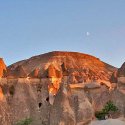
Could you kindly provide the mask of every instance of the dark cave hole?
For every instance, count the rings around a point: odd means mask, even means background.
[[[10,96],[11,94],[13,96],[15,92],[15,89],[13,84],[9,89]]]
[[[42,104],[40,101],[39,105],[39,109],[42,105]]]
[[[41,92],[41,89],[38,89],[37,92]]]
[[[48,98],[47,96],[46,101],[49,102],[49,97]]]

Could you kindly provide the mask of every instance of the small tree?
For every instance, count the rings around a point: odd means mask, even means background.
[[[100,120],[104,120],[105,119],[105,115],[107,114],[103,113],[105,112],[99,111],[95,113],[96,118],[98,118]]]
[[[112,101],[108,101],[110,102],[107,102],[103,109],[100,111],[95,113],[95,115],[98,119],[103,120],[101,119],[105,119],[105,115],[111,114],[111,112],[115,112],[119,110],[118,109],[114,104]]]
[[[114,112],[118,111],[118,108],[114,105],[112,101],[108,101],[110,102],[107,102],[103,109],[101,110],[107,114],[111,113],[109,112]]]
[[[31,118],[27,118],[25,119],[20,121],[15,124],[17,125],[30,125],[32,123],[32,119]]]

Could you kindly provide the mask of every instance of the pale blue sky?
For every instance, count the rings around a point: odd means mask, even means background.
[[[0,57],[3,57],[7,65],[9,65],[17,61],[28,58],[32,56],[55,50],[70,51],[76,51],[93,55],[108,63],[118,67],[125,61],[125,0],[0,0]],[[85,35],[88,31],[91,35]]]

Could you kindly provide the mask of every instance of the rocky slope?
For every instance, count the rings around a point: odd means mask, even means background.
[[[32,57],[26,60],[21,61],[14,64],[13,64],[7,68],[8,74],[7,72],[7,77],[10,78],[23,78],[29,77],[34,78],[44,78],[51,77],[51,73],[50,74],[48,77],[47,70],[49,66],[52,70],[57,70],[55,74],[52,74],[53,76],[57,77],[61,77],[61,73],[58,72],[68,72],[68,75],[72,76],[70,77],[74,76],[75,77],[70,79],[72,79],[71,82],[86,82],[90,80],[109,80],[111,74],[116,68],[101,61],[97,58],[89,55],[76,52],[62,52],[54,51],[56,52],[52,52],[44,54],[37,56]]]
[[[7,72],[3,74],[3,78],[0,79],[0,125],[15,125],[17,121],[27,118],[32,118],[33,120],[32,125],[85,125],[89,124],[94,117],[94,113],[99,110],[101,110],[107,101],[112,100],[118,106],[119,110],[119,115],[125,115],[124,108],[125,108],[124,95],[124,86],[125,80],[124,75],[120,75],[125,73],[124,66],[118,69],[105,63],[101,61],[97,58],[89,55],[73,52],[52,52],[33,57],[29,59],[18,62],[7,67]]]
[[[52,83],[49,87],[53,94],[57,92],[59,88],[60,85],[58,84],[62,81],[60,81],[64,75],[68,75],[68,83],[72,84],[79,83],[89,83],[95,81],[99,83],[105,84],[109,87],[110,87],[110,83],[108,83],[112,73],[113,72],[117,69],[116,68],[101,61],[97,58],[89,55],[76,52],[64,52],[54,51],[56,52],[52,52],[44,54],[37,56],[32,57],[26,60],[21,61],[11,65],[12,66],[7,67],[7,72],[5,76],[5,77],[10,78],[50,78],[52,79]]]

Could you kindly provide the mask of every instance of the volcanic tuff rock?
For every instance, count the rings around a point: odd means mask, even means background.
[[[4,77],[3,76],[6,71],[6,66],[2,58],[0,58],[0,77]]]
[[[72,84],[83,83],[94,82],[103,83],[107,85],[109,87],[111,86],[109,82],[108,84],[110,78],[112,74],[116,69],[116,68],[99,60],[99,59],[93,56],[76,52],[64,52],[54,51],[56,52],[51,52],[37,56],[32,57],[26,60],[21,61],[11,65],[8,67],[7,68],[7,72],[6,77],[9,78],[52,78],[52,84],[50,85],[49,86],[51,93],[55,94],[58,90],[60,85],[58,84],[60,83],[63,76],[68,76],[68,83]]]
[[[26,60],[21,61],[11,65],[7,68],[8,73],[7,76],[9,78],[21,77],[25,78],[28,77],[35,78],[33,77],[41,78],[45,78],[52,74],[56,76],[54,77],[61,77],[61,73],[62,71],[65,75],[68,71],[68,75],[70,76],[70,81],[73,82],[86,82],[90,80],[106,80],[108,81],[112,73],[112,72],[116,70],[116,68],[101,61],[97,58],[89,55],[75,52],[62,52],[54,51],[56,52],[52,52],[44,54],[37,56],[32,57]],[[49,68],[49,72],[45,71]],[[57,71],[54,71],[55,70]]]
[[[58,92],[53,105],[51,108],[50,121],[51,121],[50,124],[51,125],[83,125],[86,123],[91,121],[94,114],[91,103],[89,101],[84,91],[80,91],[76,89],[70,89],[70,88],[66,81],[66,77],[65,76],[62,82],[61,86]]]
[[[122,73],[124,73],[124,68],[119,70],[116,68],[105,63],[101,61],[97,58],[89,55],[73,52],[52,52],[33,57],[29,59],[18,62],[7,67],[7,71],[4,75],[4,78],[0,78],[0,125],[14,125],[16,122],[26,118],[32,118],[33,120],[32,125],[87,125],[93,118],[95,112],[101,110],[107,101],[112,100],[118,107],[120,111],[120,115],[125,115],[124,108],[125,107],[124,96],[125,95],[124,91],[125,80],[124,75],[121,76]],[[120,78],[118,74],[120,70]],[[114,88],[114,84],[116,85]]]
[[[125,61],[122,66],[120,66],[122,67],[118,69],[118,77],[123,77],[121,76],[125,77]]]

